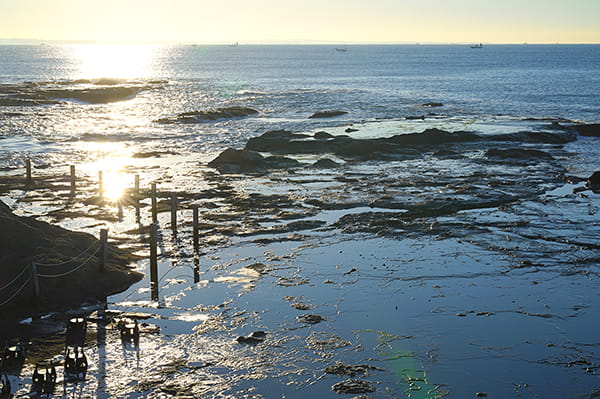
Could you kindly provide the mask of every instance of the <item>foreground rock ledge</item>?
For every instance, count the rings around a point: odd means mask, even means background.
[[[97,254],[90,256],[99,246],[99,241],[90,234],[70,231],[29,217],[20,217],[13,214],[8,206],[0,200],[0,287],[4,287],[19,275],[27,267],[28,269],[14,282],[0,292],[0,304],[15,295],[12,300],[0,307],[0,318],[20,318],[42,312],[54,311],[76,307],[84,302],[102,299],[109,295],[123,291],[142,278],[142,274],[134,271],[128,266],[136,257],[116,250],[109,245],[106,269],[103,273],[98,270],[99,259]],[[96,243],[93,250],[81,258],[62,266],[40,267],[37,273],[50,275],[63,274],[74,269],[91,256],[87,264],[74,272],[61,277],[49,278],[39,277],[40,295],[36,302],[33,295],[34,290],[29,267],[32,261],[50,264],[63,262],[77,256]]]

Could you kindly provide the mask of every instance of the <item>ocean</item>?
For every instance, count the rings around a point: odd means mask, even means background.
[[[132,314],[150,325],[136,349],[122,345],[115,331],[108,330],[106,340],[90,342],[86,348],[91,367],[85,382],[65,386],[65,397],[82,392],[93,397],[240,397],[267,398],[338,397],[343,394],[420,398],[505,397],[596,397],[599,391],[598,302],[598,194],[585,189],[586,179],[600,167],[597,138],[577,135],[572,127],[600,122],[600,45],[397,45],[314,45],[74,45],[0,46],[0,180],[22,175],[26,159],[32,160],[34,178],[63,175],[75,164],[80,186],[74,197],[57,184],[29,190],[4,184],[0,198],[17,213],[97,236],[100,228],[108,228],[112,241],[142,256],[135,268],[148,274],[146,228],[150,223],[146,200],[139,221],[131,207],[118,208],[119,197],[138,174],[143,189],[156,182],[163,193],[160,221],[160,300],[151,299],[148,276],[125,292],[107,298],[107,307],[116,314]],[[299,168],[222,173],[207,164],[227,148],[242,149],[251,137],[282,129],[295,133],[294,142],[321,132],[348,140],[376,140],[434,129],[475,134],[478,142],[438,142],[433,140],[399,150],[308,152],[272,152],[298,161]],[[21,322],[23,331],[47,331],[32,337],[32,352],[60,359],[60,328],[47,328],[48,321],[68,317],[58,314]],[[199,206],[202,220],[202,255],[198,258],[191,247],[191,206]],[[204,119],[187,116],[231,107],[248,107],[258,112],[247,116]],[[172,193],[180,198],[178,234],[171,232],[167,202]],[[10,379],[25,393],[35,364],[33,360]],[[106,203],[93,200],[99,170],[105,174]],[[310,166],[326,157],[338,167],[318,170]],[[330,118],[310,118],[319,111],[342,111]],[[92,313],[97,304],[74,309],[75,314]],[[356,141],[363,146],[378,141]]]

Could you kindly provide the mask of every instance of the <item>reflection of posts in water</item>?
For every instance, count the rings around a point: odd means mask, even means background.
[[[98,361],[97,384],[97,397],[102,397],[106,395],[106,331],[105,312],[107,304],[106,305],[106,298],[98,311],[98,319],[96,323],[97,327],[97,339]]]
[[[157,258],[157,224],[153,223],[150,227],[150,279],[151,297],[153,301],[158,301],[158,281]]]
[[[199,216],[198,207],[194,205],[193,210],[193,242],[194,264],[194,282],[197,283],[199,282]]]
[[[103,176],[103,171],[99,170],[101,171],[98,171],[98,188],[99,194],[101,197],[104,193]]]
[[[30,159],[26,159],[26,185],[29,186],[32,184],[32,172],[31,161]]]
[[[195,254],[194,257],[194,266],[193,270],[194,278],[194,283],[199,283],[200,279],[199,272],[199,258],[198,254]]]

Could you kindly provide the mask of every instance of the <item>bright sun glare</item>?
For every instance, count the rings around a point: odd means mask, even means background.
[[[70,46],[73,52],[73,58],[78,64],[79,71],[78,76],[84,78],[118,78],[125,79],[149,77],[152,73],[153,60],[156,55],[158,46],[152,45],[120,44],[87,44],[83,45],[76,45]]]
[[[129,180],[127,175],[119,171],[113,170],[108,170],[103,173],[104,177],[103,192],[103,197],[109,201],[116,202],[121,199],[126,189],[130,184]]]

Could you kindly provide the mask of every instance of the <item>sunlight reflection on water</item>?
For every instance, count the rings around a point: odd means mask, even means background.
[[[143,78],[151,76],[154,71],[153,65],[159,49],[161,46],[154,45],[124,44],[85,44],[70,46],[73,59],[78,62],[78,72],[80,78],[118,78],[122,79],[139,78]]]

